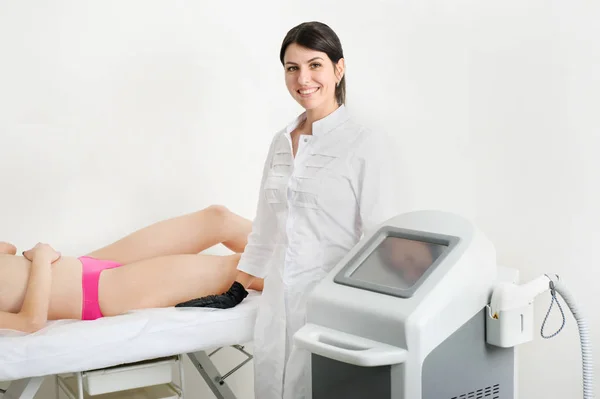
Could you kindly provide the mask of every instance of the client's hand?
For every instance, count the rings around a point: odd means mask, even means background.
[[[61,254],[55,250],[48,244],[38,243],[35,247],[29,250],[23,252],[23,256],[30,261],[32,261],[36,258],[40,257],[45,260],[53,263],[61,257]]]
[[[0,254],[16,255],[17,249],[12,243],[6,242],[0,241]]]
[[[227,292],[220,295],[210,295],[208,296],[190,300],[176,305],[176,307],[204,307],[225,309],[234,307],[243,301],[243,300],[248,294],[243,285],[236,281]]]

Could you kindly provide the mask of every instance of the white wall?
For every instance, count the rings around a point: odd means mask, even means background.
[[[415,207],[447,209],[471,217],[495,240],[501,264],[520,268],[524,280],[545,272],[560,273],[585,307],[596,343],[600,341],[600,320],[594,308],[599,266],[594,244],[599,240],[600,162],[596,154],[600,146],[599,121],[596,110],[600,101],[600,4],[586,0],[480,1],[411,0],[344,3],[317,1],[290,2],[122,1],[51,1],[0,2],[0,166],[3,184],[0,197],[0,236],[24,247],[44,239],[66,253],[79,254],[102,245],[148,223],[220,202],[248,218],[253,218],[261,169],[271,136],[301,111],[286,92],[278,59],[279,45],[288,29],[304,20],[321,20],[330,24],[342,38],[347,62],[348,107],[371,127],[391,132],[401,147],[399,163],[407,178],[402,184]],[[549,342],[539,338],[521,348],[520,397],[573,398],[581,395],[578,334],[569,314],[565,331]],[[548,296],[536,302],[538,327],[548,306]],[[242,374],[234,384],[251,386],[250,374]]]

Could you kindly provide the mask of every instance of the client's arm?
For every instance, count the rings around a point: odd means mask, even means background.
[[[61,255],[49,246],[45,244],[38,243],[34,248],[24,253],[24,256],[32,262],[25,297],[20,311],[16,314],[5,312],[0,312],[0,328],[17,330],[31,333],[41,329],[46,324],[50,298],[52,275],[51,266]]]

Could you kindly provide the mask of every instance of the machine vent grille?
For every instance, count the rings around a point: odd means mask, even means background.
[[[500,390],[499,383],[494,385],[479,389],[475,391],[470,392],[456,396],[451,397],[450,399],[499,399]]]

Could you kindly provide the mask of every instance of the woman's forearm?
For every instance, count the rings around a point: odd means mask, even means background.
[[[255,279],[255,277],[251,275],[241,271],[238,271],[236,278],[236,281],[243,285],[245,287],[244,288],[248,289],[251,284]]]
[[[25,317],[30,324],[31,329],[36,330],[42,328],[45,324],[47,320],[50,298],[52,278],[51,259],[41,256],[37,256],[32,260],[29,278],[25,296],[19,315]]]

